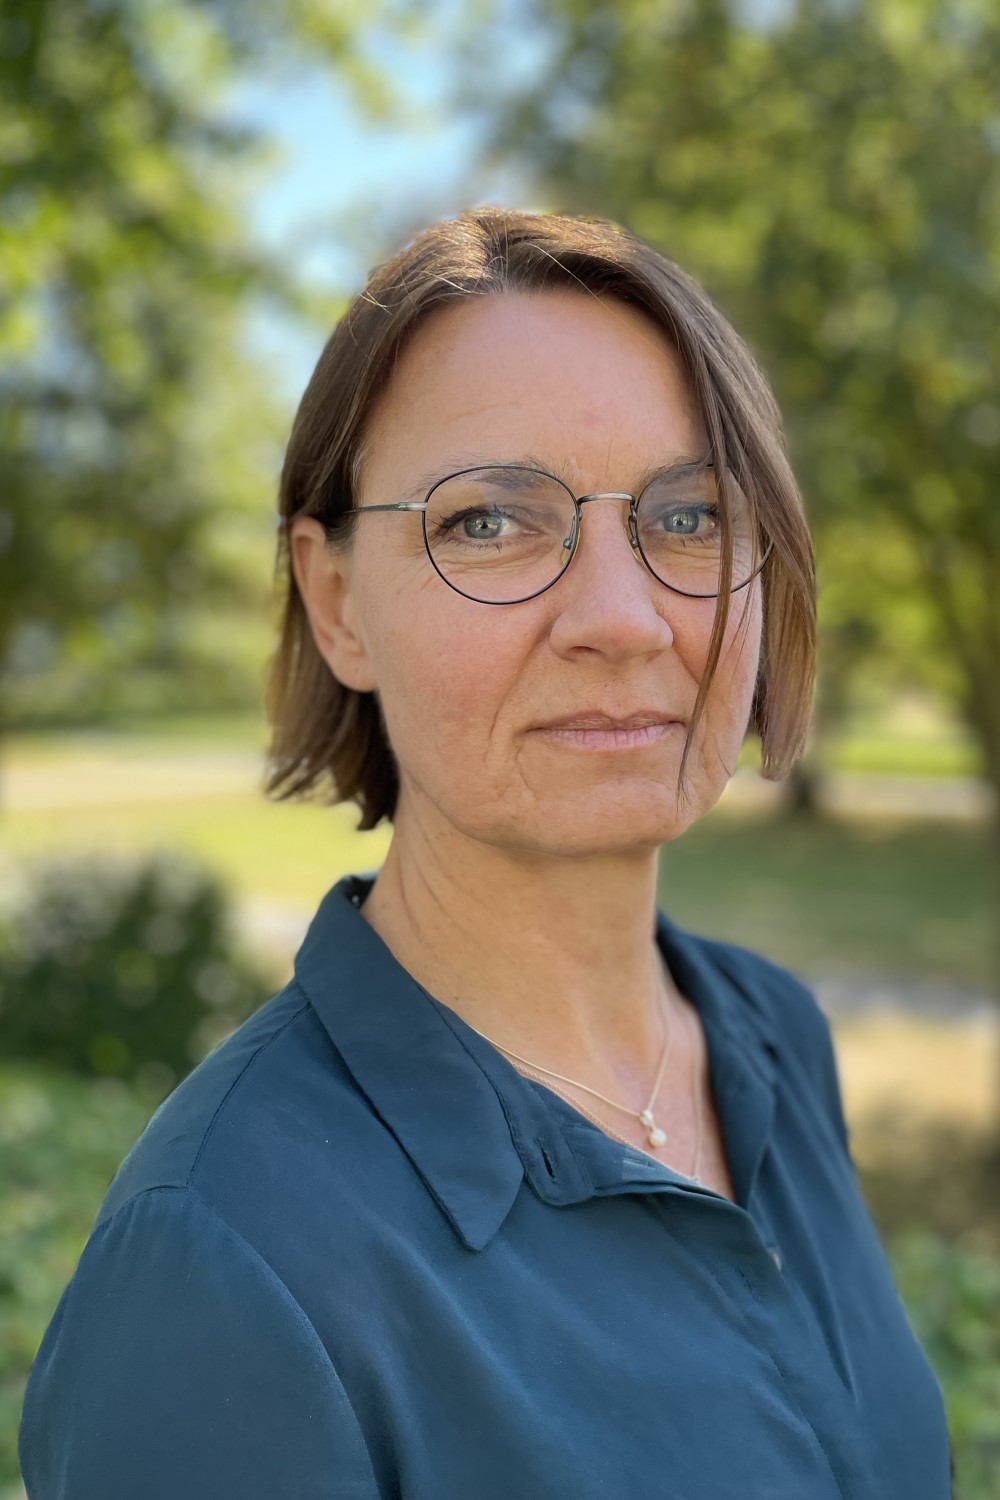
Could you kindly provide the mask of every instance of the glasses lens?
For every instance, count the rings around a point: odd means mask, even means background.
[[[550,476],[531,469],[511,466],[479,469],[451,477],[437,485],[429,497],[425,517],[427,543],[434,565],[449,584],[468,597],[490,603],[516,602],[537,593],[554,582],[568,562],[573,542],[575,507],[570,492]]]
[[[713,468],[694,468],[662,476],[646,487],[637,509],[637,530],[640,549],[653,573],[664,583],[687,594],[709,598],[718,594],[723,554],[721,504]],[[760,565],[762,556],[746,496],[731,476],[729,485],[731,538],[733,555],[731,588],[736,589],[746,584]]]

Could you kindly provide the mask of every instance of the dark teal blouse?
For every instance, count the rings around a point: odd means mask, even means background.
[[[908,1322],[854,1175],[828,1024],[811,993],[787,972],[749,951],[687,934],[660,912],[657,937],[676,984],[700,1011],[736,1203],[613,1140],[554,1092],[528,1078],[405,972],[358,911],[372,876],[346,876],[325,896],[296,960],[295,978],[201,1063],[159,1107],[115,1176],[73,1277],[56,1309],[31,1371],[20,1427],[20,1457],[29,1500],[652,1500],[948,1500],[949,1442],[941,1391]]]

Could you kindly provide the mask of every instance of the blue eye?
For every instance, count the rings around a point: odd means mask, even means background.
[[[717,507],[707,504],[664,507],[649,519],[655,524],[661,527],[667,536],[682,538],[693,537],[704,540],[714,539],[718,533],[718,524],[719,513]],[[709,526],[702,526],[705,521],[713,524]]]

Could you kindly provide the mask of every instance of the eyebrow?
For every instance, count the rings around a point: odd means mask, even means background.
[[[572,491],[573,486],[557,466],[534,454],[528,453],[501,459],[484,457],[480,454],[455,455],[448,463],[422,475],[405,493],[401,499],[408,502],[424,499],[431,488],[445,478],[471,469],[514,466],[539,470],[559,479]],[[654,480],[675,472],[696,471],[709,465],[708,454],[678,454],[665,464],[652,466],[639,475],[633,493],[638,494]]]

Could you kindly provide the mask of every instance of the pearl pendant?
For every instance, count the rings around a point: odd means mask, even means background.
[[[650,1130],[648,1138],[651,1145],[658,1147],[663,1145],[666,1140],[666,1135],[664,1131],[658,1127]]]

